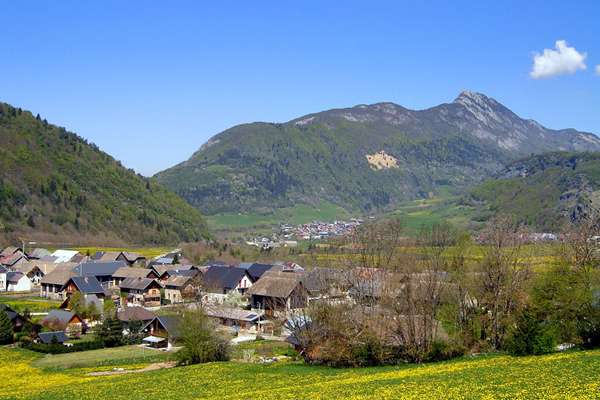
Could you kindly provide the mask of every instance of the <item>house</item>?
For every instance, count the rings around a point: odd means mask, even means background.
[[[79,264],[74,268],[74,272],[78,275],[83,276],[92,276],[96,278],[104,288],[108,288],[116,286],[116,282],[112,275],[120,268],[127,266],[126,262],[120,261],[100,261],[96,262],[84,262]]]
[[[156,317],[156,314],[142,307],[133,306],[131,307],[127,307],[117,312],[117,319],[121,322],[123,326],[124,334],[129,334],[132,328],[132,327],[136,326],[140,330]]]
[[[51,252],[46,249],[42,248],[36,248],[29,252],[27,254],[29,259],[32,260],[38,260],[46,256],[50,256]]]
[[[117,258],[116,260],[125,262],[129,265],[131,266],[136,265],[141,266],[145,266],[146,262],[146,258],[136,253],[128,252],[121,252]]]
[[[52,332],[42,332],[38,333],[36,338],[33,342],[44,344],[52,344],[56,343],[59,344],[63,344],[70,339],[64,331],[54,331]]]
[[[155,279],[145,278],[127,278],[120,283],[121,295],[125,298],[125,302],[128,306],[133,305],[151,307],[156,307],[161,305],[161,292],[162,286]]]
[[[153,269],[141,268],[125,266],[116,270],[113,274],[113,278],[115,286],[119,286],[123,281],[128,278],[145,278],[156,279],[159,277]]]
[[[41,324],[45,327],[55,330],[63,330],[70,335],[78,335],[84,332],[85,328],[83,319],[73,312],[65,310],[53,309],[42,319]]]
[[[6,273],[6,285],[7,283],[6,290],[9,292],[28,292],[33,289],[33,285],[30,279],[24,274],[20,272],[14,272],[10,271]]]
[[[21,248],[12,246],[11,246],[4,248],[0,253],[0,257],[13,255],[14,254],[19,253],[17,252],[23,253],[23,251]]]
[[[56,268],[51,272],[50,272],[43,277],[40,282],[40,296],[43,297],[58,300],[64,299],[63,287],[71,277],[76,275],[73,269],[75,265],[70,263],[64,263],[62,264],[58,264]]]
[[[252,309],[258,309],[265,310],[269,313],[292,310],[296,309],[303,308],[307,305],[308,297],[308,292],[302,282],[302,274],[284,270],[272,270],[265,273],[248,291],[250,298]]]
[[[349,278],[345,276],[344,271],[338,269],[317,267],[303,274],[302,281],[311,298],[342,298],[347,296],[348,291],[351,287]]]
[[[213,301],[222,302],[227,293],[233,290],[236,290],[243,294],[252,286],[253,282],[249,274],[245,269],[225,266],[210,266],[202,276],[202,282],[204,291],[208,294],[208,298]]]
[[[182,302],[186,299],[191,299],[195,298],[199,291],[199,288],[194,279],[195,274],[191,276],[186,274],[187,275],[173,275],[168,278],[164,285],[164,291],[165,299],[170,301],[173,304]]]
[[[153,347],[164,347],[171,348],[177,341],[180,337],[179,322],[179,318],[176,316],[157,316],[151,320],[143,329],[143,331],[150,335],[143,339],[144,342]]]
[[[16,252],[16,253],[10,255],[0,256],[0,265],[2,265],[8,268],[14,268],[24,263],[29,261],[26,255],[20,252]]]
[[[149,267],[155,274],[158,278],[157,279],[162,283],[166,282],[170,275],[168,271],[173,269],[175,265],[169,264],[157,264],[150,267]]]
[[[41,260],[31,260],[21,264],[12,269],[18,272],[21,272],[27,276],[31,280],[33,285],[37,287],[39,286],[43,277],[47,274],[55,270],[58,264],[40,261]]]
[[[7,287],[6,279],[8,270],[5,267],[1,266],[0,267],[0,292],[6,291]]]
[[[264,312],[259,310],[255,311],[245,310],[229,307],[225,307],[213,305],[209,305],[204,308],[206,315],[222,325],[239,329],[254,331],[258,330],[258,323],[264,315]]]
[[[54,262],[57,263],[62,263],[71,262],[73,258],[77,256],[81,256],[81,255],[78,251],[74,250],[65,250],[59,249],[52,253],[50,257],[54,257]]]
[[[0,304],[0,312],[5,312],[7,315],[11,323],[13,328],[13,332],[20,332],[27,321],[26,321],[25,317],[18,313],[6,304]]]
[[[275,266],[271,264],[251,263],[243,263],[239,265],[239,268],[243,268],[247,271],[251,278],[253,282],[255,282],[260,279],[261,276],[266,272],[272,269]]]
[[[80,293],[87,304],[94,303],[97,309],[102,309],[104,299],[106,295],[105,289],[101,285],[99,281],[93,276],[71,276],[61,290],[64,292],[64,300],[60,307],[62,309],[70,309],[70,298],[76,293]]]

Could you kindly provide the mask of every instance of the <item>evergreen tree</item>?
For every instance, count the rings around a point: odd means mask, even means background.
[[[8,315],[5,310],[0,310],[0,344],[9,344],[13,342],[13,328]]]
[[[123,338],[121,322],[115,318],[105,318],[101,326],[99,334],[99,338],[103,343],[105,347],[115,347],[121,345],[123,342]]]

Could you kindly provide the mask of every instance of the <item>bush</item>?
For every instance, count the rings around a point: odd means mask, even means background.
[[[533,312],[526,309],[518,317],[516,326],[510,334],[505,346],[507,351],[511,354],[517,356],[546,354],[555,351],[556,345],[556,336],[552,329],[548,327],[546,323],[537,319]]]
[[[182,349],[177,352],[177,357],[179,365],[186,365],[217,361],[228,361],[230,352],[229,341],[218,333],[214,324],[206,315],[200,307],[196,309],[184,309],[179,319],[180,337],[180,341],[182,345]]]
[[[460,357],[466,354],[467,350],[463,345],[456,343],[440,341],[435,341],[432,343],[432,347],[430,351],[425,357],[425,361],[431,362],[438,361],[443,361],[448,360],[454,358]]]
[[[47,344],[28,342],[30,343],[22,342],[21,345],[22,347],[36,352],[48,354],[59,354],[92,350],[104,348],[103,341],[93,340],[95,341],[82,342],[74,344],[71,346],[64,346],[63,344],[55,343]]]

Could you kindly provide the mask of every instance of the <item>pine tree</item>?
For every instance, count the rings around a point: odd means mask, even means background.
[[[5,310],[0,310],[0,344],[9,344],[13,342],[13,328],[8,315]]]

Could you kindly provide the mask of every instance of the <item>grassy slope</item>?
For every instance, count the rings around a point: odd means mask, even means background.
[[[33,116],[31,113],[0,103],[0,242],[3,235],[9,239],[24,237],[42,242],[108,242],[128,244],[137,243],[175,243],[192,240],[206,234],[206,226],[200,214],[177,196],[150,179],[144,178],[133,171],[125,168],[116,160],[76,135]]]
[[[115,400],[138,398],[159,398],[164,400],[210,398],[233,399],[335,399],[340,398],[363,399],[484,399],[544,398],[549,399],[597,399],[600,388],[600,350],[533,357],[515,358],[507,356],[493,356],[431,364],[358,369],[335,369],[294,364],[261,365],[238,363],[217,363],[137,374],[103,377],[90,377],[85,375],[89,370],[68,370],[63,372],[38,369],[31,364],[40,356],[25,351],[2,348],[0,352],[0,373],[4,382],[0,389],[0,399],[85,399],[108,398]]]
[[[0,304],[6,304],[15,310],[19,312],[23,312],[27,310],[31,312],[47,312],[52,309],[56,308],[60,305],[61,301],[55,301],[33,296],[22,297],[20,296],[0,296]]]

